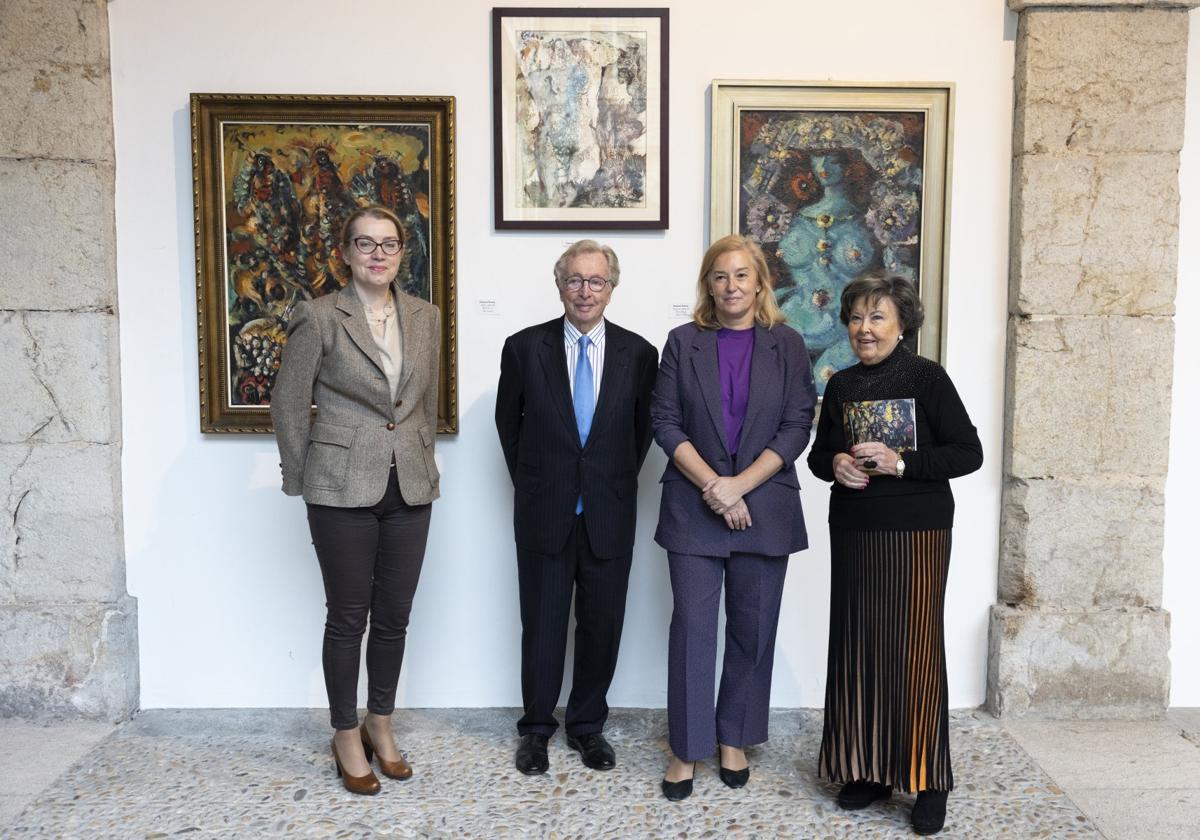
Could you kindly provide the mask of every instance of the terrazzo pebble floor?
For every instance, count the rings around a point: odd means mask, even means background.
[[[150,710],[118,728],[40,794],[0,834],[7,838],[443,838],[888,838],[913,837],[907,820],[913,797],[901,794],[858,813],[839,810],[833,799],[836,789],[814,775],[822,721],[817,710],[779,710],[772,712],[770,743],[748,750],[753,773],[748,787],[732,791],[719,782],[715,758],[698,766],[694,796],[678,804],[665,801],[658,785],[669,756],[663,710],[620,709],[612,711],[605,733],[617,752],[618,767],[605,773],[586,769],[559,733],[550,743],[550,773],[527,778],[513,768],[516,710],[501,709],[398,710],[396,717],[398,741],[414,766],[415,776],[404,783],[383,778],[381,794],[362,798],[343,791],[329,757],[327,717],[323,710]],[[1095,838],[1103,836],[995,719],[979,711],[952,714],[952,751],[956,781],[943,838]]]

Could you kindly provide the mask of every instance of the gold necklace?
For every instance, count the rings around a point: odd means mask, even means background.
[[[389,292],[386,303],[381,310],[376,310],[368,304],[364,304],[365,313],[368,323],[376,326],[384,324],[394,313],[395,309],[391,294]]]

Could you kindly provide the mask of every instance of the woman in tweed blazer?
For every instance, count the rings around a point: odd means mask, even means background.
[[[440,315],[437,307],[403,293],[395,279],[404,253],[404,229],[397,217],[384,207],[368,207],[351,214],[342,231],[342,254],[352,277],[342,290],[296,305],[271,400],[271,412],[280,453],[284,493],[303,496],[326,593],[327,610],[322,659],[334,735],[331,745],[335,768],[351,792],[373,794],[381,788],[368,763],[374,753],[385,776],[403,779],[412,775],[411,768],[395,746],[391,722],[411,607],[424,555],[432,503],[439,495],[439,474],[434,459],[438,378]],[[371,630],[367,641],[368,713],[360,728],[356,709],[360,647],[369,617]]]

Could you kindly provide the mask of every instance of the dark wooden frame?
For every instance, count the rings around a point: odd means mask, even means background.
[[[210,433],[272,433],[268,406],[234,406],[229,399],[229,313],[225,308],[224,290],[228,268],[224,261],[225,222],[223,196],[222,124],[226,122],[343,124],[360,126],[393,123],[425,124],[430,128],[429,171],[431,299],[442,313],[438,407],[438,433],[456,433],[458,428],[456,288],[455,275],[455,101],[453,97],[422,96],[344,96],[192,93],[191,112],[201,432]]]
[[[568,8],[546,7],[502,7],[492,9],[493,97],[493,112],[494,222],[496,230],[663,230],[669,227],[669,10],[665,8]],[[578,218],[547,220],[530,220],[507,218],[505,214],[505,188],[503,166],[505,128],[503,124],[503,102],[502,33],[504,19],[516,17],[601,19],[606,18],[658,18],[660,30],[659,47],[660,52],[659,107],[658,184],[647,184],[647,189],[657,189],[659,202],[657,218],[624,220],[587,218],[587,210],[578,210]]]

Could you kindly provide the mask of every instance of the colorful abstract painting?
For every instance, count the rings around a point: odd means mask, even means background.
[[[405,256],[398,278],[406,292],[430,301],[428,127],[423,125],[318,125],[225,123],[223,129],[225,249],[230,391],[232,405],[268,405],[290,315],[296,303],[342,288],[348,278],[339,240],[344,221],[358,207],[379,203],[395,212],[405,226]]]
[[[870,112],[810,112],[742,111],[738,227],[763,245],[774,278],[777,299],[790,324],[802,334],[809,349],[820,392],[831,374],[856,362],[838,315],[843,288],[866,270],[882,268],[921,283],[920,247],[923,145],[925,122],[922,114]]]
[[[600,223],[600,227],[665,226],[665,10],[599,10],[495,9],[494,17],[497,87],[497,227],[564,227]]]
[[[439,399],[439,432],[456,429],[454,279],[453,98],[428,96],[331,96],[192,93],[193,169],[196,229],[201,431],[245,433],[270,432],[269,401],[296,304],[338,291],[350,279],[339,242],[345,221],[359,207],[379,204],[397,214],[406,240],[397,279],[405,292],[438,305],[443,314]]]
[[[847,402],[842,404],[844,438],[848,448],[864,442],[881,442],[897,453],[917,451],[915,399],[901,399]]]
[[[520,208],[551,208],[642,207],[646,206],[647,120],[647,40],[645,32],[607,32],[589,33],[525,30],[520,33],[514,101],[517,117],[515,124],[520,186],[514,200]]]

